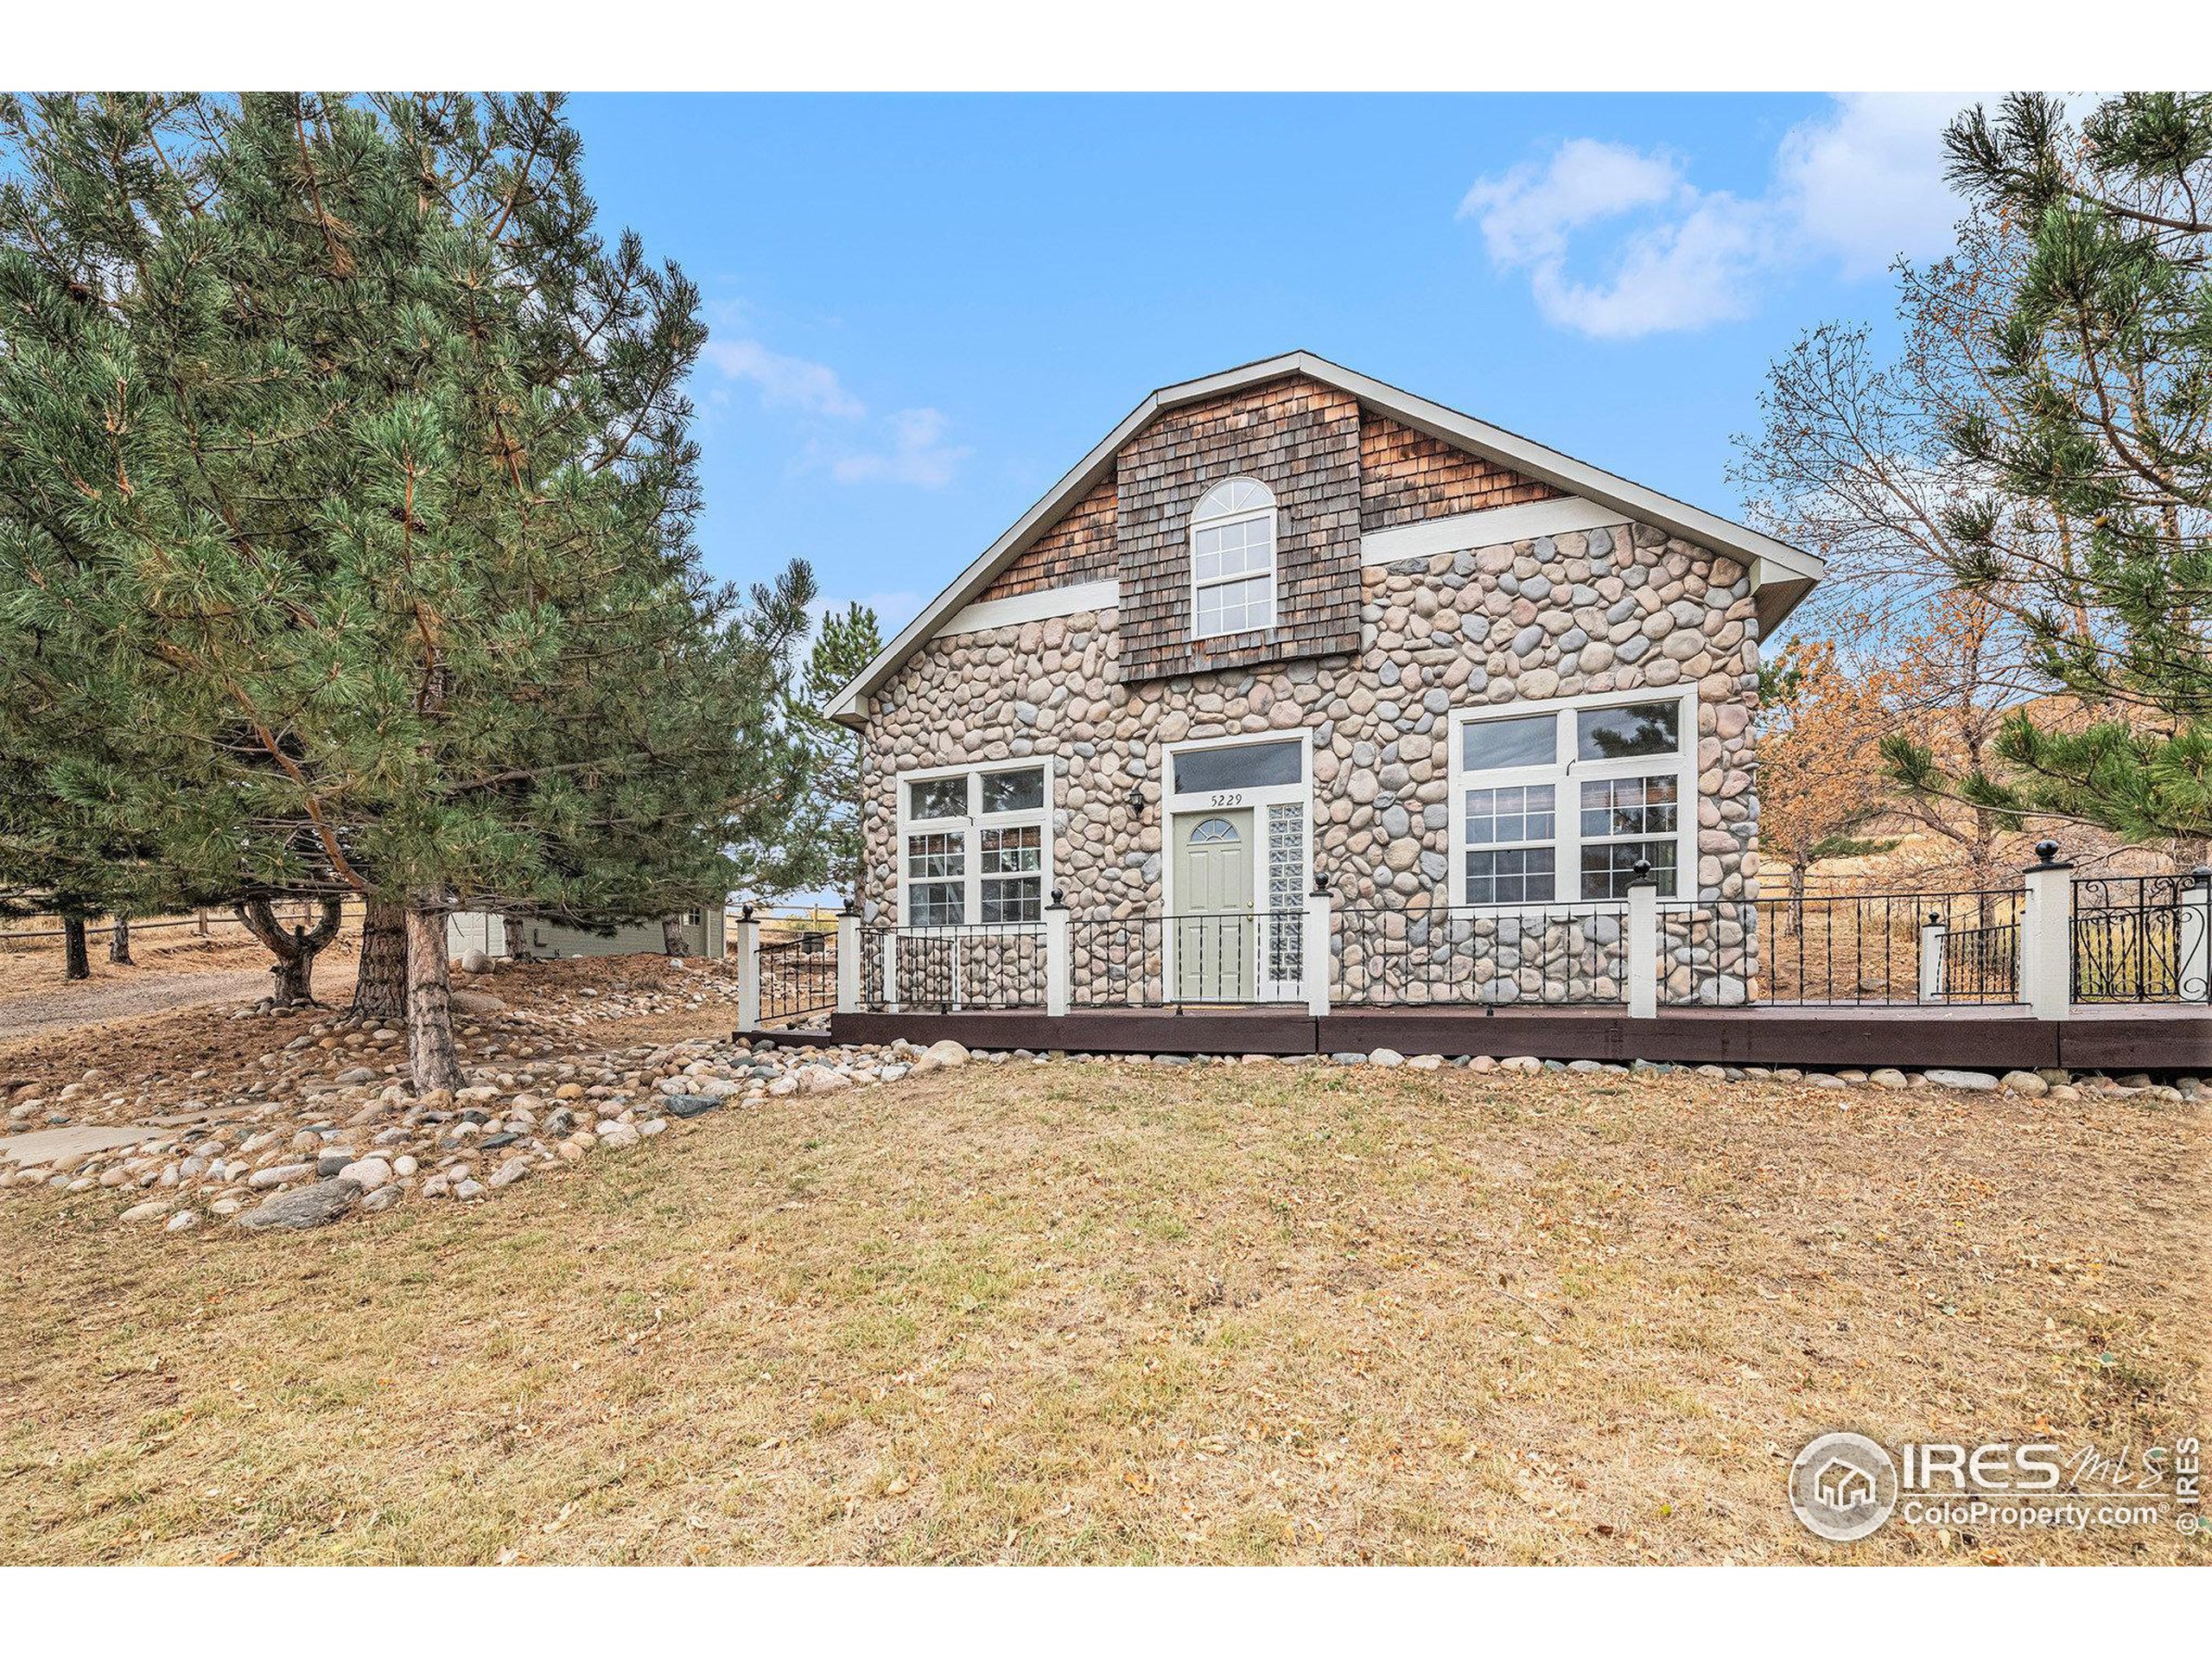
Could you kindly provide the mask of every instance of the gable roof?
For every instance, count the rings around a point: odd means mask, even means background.
[[[1450,446],[1503,463],[1516,472],[1739,559],[1751,574],[1764,633],[1770,633],[1826,573],[1820,557],[1664,495],[1520,435],[1300,350],[1154,391],[1048,492],[921,611],[827,706],[829,717],[855,727],[865,719],[865,699],[1111,471],[1118,453],[1161,413],[1288,377],[1302,376],[1347,393],[1358,402]]]

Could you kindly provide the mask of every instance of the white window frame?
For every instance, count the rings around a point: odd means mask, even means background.
[[[1010,931],[1043,931],[1042,913],[1036,923],[984,923],[982,918],[983,830],[1037,827],[1040,832],[1040,903],[1049,907],[1054,888],[1052,820],[1056,790],[1055,765],[1052,758],[1040,756],[999,761],[981,761],[896,772],[898,914],[903,931],[935,931],[933,925],[914,924],[907,842],[912,835],[958,834],[963,841],[963,922],[944,926],[1002,928]],[[987,775],[1022,771],[1042,771],[1044,787],[1042,804],[1038,808],[987,814],[982,811],[982,779]],[[912,816],[911,785],[966,776],[967,810],[959,817],[918,818]]]
[[[1256,916],[1267,911],[1262,901],[1272,863],[1268,808],[1291,803],[1301,807],[1305,886],[1310,887],[1314,868],[1315,841],[1312,729],[1301,728],[1239,733],[1219,737],[1183,741],[1162,746],[1162,915],[1175,918],[1176,820],[1182,816],[1252,809],[1254,839],[1250,912]],[[1175,758],[1178,754],[1217,749],[1257,747],[1294,741],[1299,745],[1300,777],[1295,783],[1212,791],[1175,792]],[[1259,1001],[1297,1001],[1304,996],[1303,982],[1284,982],[1268,977],[1261,928],[1255,926],[1254,986]],[[1173,992],[1181,982],[1176,956],[1175,926],[1163,928],[1164,1001],[1174,1001]],[[1300,960],[1302,974],[1313,973],[1315,965]]]
[[[1450,857],[1448,894],[1451,906],[1503,913],[1586,911],[1596,906],[1625,909],[1626,899],[1580,898],[1582,849],[1580,786],[1584,782],[1624,777],[1675,776],[1677,794],[1676,892],[1662,902],[1694,900],[1697,893],[1698,772],[1699,725],[1694,685],[1651,688],[1538,701],[1517,700],[1452,711],[1449,722]],[[1554,898],[1548,901],[1471,903],[1467,896],[1466,791],[1471,788],[1524,786],[1532,784],[1554,785]],[[1583,711],[1669,702],[1678,707],[1679,753],[1604,761],[1577,757],[1577,715]],[[1465,765],[1465,728],[1479,723],[1548,714],[1555,721],[1554,759],[1548,765],[1470,771]]]
[[[1192,511],[1188,534],[1192,636],[1195,639],[1228,637],[1239,633],[1273,631],[1279,615],[1279,507],[1274,493],[1260,480],[1242,474],[1210,486]],[[1201,582],[1198,574],[1198,540],[1200,531],[1265,520],[1268,561],[1265,571],[1250,570]],[[1200,596],[1206,589],[1252,581],[1264,573],[1268,582],[1268,617],[1259,627],[1205,630],[1199,626]],[[1266,505],[1206,512],[1207,503],[1239,484],[1249,485],[1262,493]]]

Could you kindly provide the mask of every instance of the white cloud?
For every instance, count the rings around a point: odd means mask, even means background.
[[[845,389],[836,372],[825,365],[772,351],[755,340],[745,339],[729,341],[709,340],[703,349],[707,359],[729,378],[751,383],[759,388],[764,406],[789,406],[840,419],[856,420],[867,414],[864,404]]]
[[[1543,168],[1524,162],[1499,178],[1478,181],[1462,199],[1460,216],[1478,216],[1491,257],[1502,264],[1531,264],[1565,254],[1567,232],[1588,222],[1670,201],[1688,188],[1678,164],[1664,154],[1646,155],[1620,144],[1580,137],[1562,143]]]
[[[1961,205],[1943,183],[1940,137],[1945,123],[1970,99],[1964,94],[1856,94],[1836,99],[1833,108],[1792,128],[1777,145],[1772,185],[1757,199],[1698,188],[1680,157],[1584,137],[1565,141],[1541,166],[1529,162],[1476,182],[1461,200],[1459,215],[1477,219],[1494,267],[1526,272],[1539,310],[1551,322],[1593,337],[1616,339],[1694,329],[1751,315],[1774,276],[1813,257],[1828,257],[1847,279],[1878,274],[1898,254],[1923,258],[1947,251]]]
[[[892,481],[934,489],[949,483],[959,462],[971,453],[970,448],[945,443],[946,416],[933,408],[902,409],[891,417],[891,447],[885,452],[847,454],[831,461],[831,475],[841,482]]]
[[[1973,99],[1966,94],[1843,94],[1831,115],[1803,121],[1785,135],[1777,154],[1778,191],[1784,211],[1808,240],[1834,255],[1847,278],[1878,275],[1900,254],[1915,258],[1937,257],[1948,251],[1964,204],[1944,183],[1941,138],[1946,124]]]

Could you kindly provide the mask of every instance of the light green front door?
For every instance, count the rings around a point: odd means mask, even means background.
[[[1243,1001],[1253,999],[1257,943],[1253,913],[1254,811],[1245,808],[1179,816],[1173,823],[1175,973],[1178,1000]]]

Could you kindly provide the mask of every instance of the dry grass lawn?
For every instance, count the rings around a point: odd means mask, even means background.
[[[1896,1524],[1852,1547],[1815,1541],[1786,1509],[1788,1459],[1817,1431],[2147,1445],[2204,1427],[2205,1109],[2131,1099],[2078,1103],[1658,1079],[1244,1066],[1167,1071],[1064,1065],[982,1067],[712,1119],[469,1208],[419,1203],[317,1235],[167,1238],[114,1226],[112,1195],[0,1203],[0,1560],[13,1561],[1630,1561],[2202,1559],[2205,1548],[2170,1531],[1942,1537]]]

